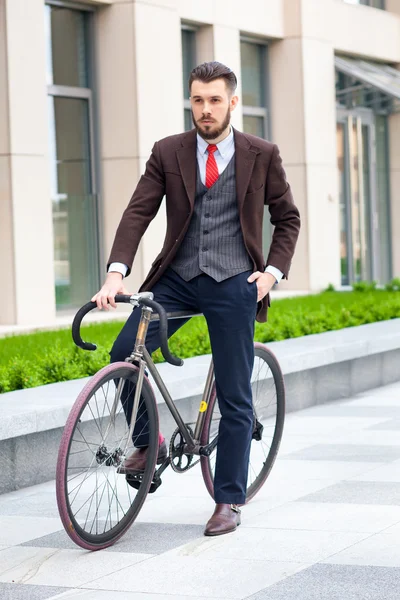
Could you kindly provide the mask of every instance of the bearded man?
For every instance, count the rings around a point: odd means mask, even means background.
[[[167,229],[164,244],[140,290],[154,292],[154,298],[169,312],[190,311],[203,313],[208,325],[215,371],[216,386],[221,417],[218,438],[214,485],[215,510],[205,528],[205,535],[218,535],[234,531],[240,522],[239,504],[245,504],[249,456],[253,425],[251,379],[254,357],[253,335],[255,319],[265,322],[271,287],[283,277],[287,278],[300,228],[299,212],[294,204],[277,146],[263,139],[237,131],[230,124],[231,114],[238,104],[236,76],[229,68],[219,62],[207,62],[193,69],[189,80],[190,98],[194,129],[186,133],[170,136],[155,143],[144,174],[141,178],[119,224],[108,263],[108,273],[103,287],[93,298],[99,308],[115,307],[115,294],[127,293],[122,279],[129,274],[139,243],[149,224],[156,215],[165,195],[167,216]],[[141,311],[133,311],[111,349],[111,362],[120,361],[131,355]],[[126,460],[121,472],[142,470],[145,464],[148,439],[144,433],[135,442],[136,450]],[[262,229],[264,205],[268,206],[274,231],[268,255],[265,260],[262,248]],[[157,322],[151,322],[145,342],[150,354],[160,346]],[[164,439],[160,435],[159,464],[167,457],[167,449]],[[168,331],[170,337],[185,320],[170,320]],[[141,431],[141,423],[136,422],[134,430]],[[146,415],[141,415],[142,422],[146,423]]]

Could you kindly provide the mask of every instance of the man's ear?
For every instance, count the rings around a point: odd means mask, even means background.
[[[237,95],[233,95],[230,101],[230,110],[233,111],[235,109],[239,102],[239,97]]]

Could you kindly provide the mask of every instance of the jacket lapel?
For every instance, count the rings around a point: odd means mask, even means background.
[[[254,148],[244,134],[234,129],[235,145],[235,156],[236,178],[237,197],[239,213],[241,213],[246,193],[249,185],[255,162],[258,150]]]
[[[192,129],[182,141],[182,147],[176,150],[177,159],[186,191],[192,208],[193,208],[195,200],[197,164],[197,143],[196,130]]]

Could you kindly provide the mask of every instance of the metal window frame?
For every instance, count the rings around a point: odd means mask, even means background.
[[[379,10],[386,10],[386,1],[384,0],[380,0],[381,6],[377,7],[372,6],[371,1],[373,0],[361,0],[360,2],[356,2],[356,3],[346,0],[343,1],[347,3],[355,6],[359,5],[360,6],[364,6],[378,9]]]
[[[183,21],[181,23],[181,31],[189,31],[197,33],[199,31],[200,27],[201,26],[193,24]]]
[[[96,7],[92,5],[66,0],[45,0],[45,5],[51,5],[66,8],[95,13]]]
[[[262,77],[263,87],[263,93],[265,105],[256,107],[242,104],[242,116],[251,116],[262,117],[264,120],[264,138],[269,139],[271,135],[270,113],[268,108],[270,104],[270,92],[269,69],[268,65],[269,61],[268,50],[268,41],[262,38],[252,37],[245,35],[240,35],[240,42],[250,43],[258,46],[262,48],[261,63],[261,70],[265,77]]]
[[[250,43],[258,46],[262,48],[261,59],[261,80],[263,87],[264,106],[255,106],[242,105],[242,116],[252,116],[263,118],[264,126],[264,139],[269,139],[271,136],[271,127],[269,105],[270,107],[270,85],[269,54],[268,41],[264,38],[252,37],[245,34],[241,34],[240,39],[240,43]],[[273,234],[274,228],[271,224],[269,210],[265,205],[263,219],[263,253],[267,257]]]
[[[98,107],[94,99],[93,89],[96,89],[95,60],[95,36],[94,15],[96,11],[96,6],[66,0],[45,0],[44,5],[61,7],[88,13],[87,34],[87,48],[86,63],[90,88],[82,87],[57,85],[51,84],[47,86],[47,96],[88,100],[88,108],[89,147],[90,159],[90,195],[96,196],[96,205],[94,226],[97,232],[97,255],[98,269],[97,276],[99,283],[101,280],[101,273],[105,271],[106,262],[103,256],[104,240],[104,230],[102,226],[104,211],[99,192],[100,186],[100,161],[98,139],[98,135],[95,130],[95,118],[98,123]]]
[[[197,62],[197,42],[196,35],[200,28],[199,26],[187,23],[188,22],[181,22],[181,38],[182,36],[182,32],[185,31],[190,32],[194,34],[194,50],[195,62]],[[183,100],[184,110],[184,128],[185,126],[185,110],[191,110],[191,106],[190,99],[184,96]],[[182,58],[183,56],[183,45],[182,47]],[[185,95],[185,88],[184,93]]]

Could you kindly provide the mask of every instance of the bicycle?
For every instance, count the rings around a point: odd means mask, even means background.
[[[166,361],[180,367],[184,361],[170,353],[168,345],[167,318],[186,318],[199,315],[187,312],[167,314],[162,306],[154,301],[151,291],[130,295],[116,295],[116,302],[130,303],[134,309],[141,307],[141,316],[133,352],[124,362],[113,363],[99,370],[84,387],[73,406],[66,423],[59,448],[56,476],[56,490],[59,513],[66,532],[77,545],[89,550],[103,549],[115,543],[127,530],[136,519],[148,493],[154,493],[161,484],[161,475],[169,465],[177,473],[185,472],[201,462],[202,475],[208,492],[213,498],[213,476],[220,415],[218,407],[212,359],[209,368],[196,424],[184,422],[145,346],[147,330],[151,320],[159,320],[162,353]],[[246,502],[252,499],[265,482],[276,459],[283,431],[285,408],[285,394],[283,376],[276,357],[263,344],[255,343],[255,360],[251,382],[253,395],[254,426],[251,447]],[[160,466],[156,465],[159,443],[159,424],[155,396],[146,371],[151,374],[177,426],[170,439],[169,454]],[[149,442],[145,471],[121,475],[118,470],[135,447],[135,441],[142,432],[134,433],[136,420],[143,415],[143,409],[147,410]],[[96,345],[83,341],[80,332],[81,321],[88,312],[96,307],[96,303],[90,301],[76,313],[72,327],[73,340],[81,349],[96,350]],[[124,386],[127,386],[123,401],[121,397]]]

